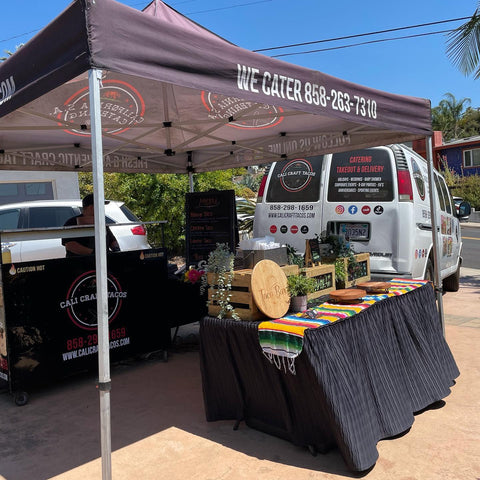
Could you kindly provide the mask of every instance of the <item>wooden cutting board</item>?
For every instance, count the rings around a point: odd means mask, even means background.
[[[366,282],[357,284],[357,287],[364,289],[368,292],[373,293],[383,292],[387,291],[391,287],[391,283],[389,282],[371,281]]]
[[[265,315],[270,318],[279,318],[285,315],[289,309],[290,301],[290,295],[288,291],[288,284],[286,275],[279,265],[272,261],[267,259],[259,262],[253,268],[251,280],[251,289],[254,300],[259,310]]]
[[[366,291],[361,289],[353,288],[351,289],[341,289],[330,292],[329,296],[331,300],[340,303],[358,302],[362,297],[366,296]]]

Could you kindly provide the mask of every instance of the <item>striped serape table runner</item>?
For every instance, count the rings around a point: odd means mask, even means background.
[[[303,346],[303,338],[305,330],[311,328],[315,329],[352,316],[366,309],[375,303],[390,297],[405,294],[428,283],[428,280],[414,280],[394,278],[387,293],[364,296],[360,303],[348,305],[326,302],[302,312],[289,315],[278,319],[261,322],[258,327],[259,342],[265,356],[280,369],[288,370],[295,375],[295,358],[301,353]]]

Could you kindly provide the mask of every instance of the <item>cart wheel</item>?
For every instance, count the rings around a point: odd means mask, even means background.
[[[314,445],[308,445],[307,447],[309,451],[312,456],[317,456],[318,452]]]
[[[15,392],[14,395],[14,400],[16,405],[19,406],[23,406],[27,404],[28,402],[28,394],[25,392],[21,391],[19,392]]]

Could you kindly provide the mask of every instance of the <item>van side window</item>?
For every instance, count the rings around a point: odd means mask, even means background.
[[[444,196],[441,188],[440,181],[437,175],[438,174],[434,174],[434,180],[436,188],[436,190],[439,200],[440,209],[445,212],[446,211],[445,202]]]
[[[394,201],[392,170],[392,162],[388,151],[363,149],[355,151],[332,154],[332,159],[327,198],[329,202],[339,202],[388,201]]]
[[[439,178],[440,185],[444,196],[446,212],[452,215],[451,197],[445,182],[442,178]]]
[[[276,163],[271,175],[266,200],[268,202],[317,202],[320,197],[320,191],[321,171],[323,160],[323,155],[306,159],[298,158],[293,160],[281,161]]]

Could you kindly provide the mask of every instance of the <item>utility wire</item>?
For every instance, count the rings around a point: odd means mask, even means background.
[[[189,15],[206,13],[234,8],[238,7],[254,5],[255,4],[271,2],[273,0],[259,0],[248,3],[238,4],[239,5],[234,5],[212,9],[205,10],[185,13],[185,15]]]
[[[472,17],[462,17],[458,18],[439,21],[394,28],[364,33],[333,38],[307,42],[272,47],[253,50],[255,52],[259,52],[296,47],[329,42],[349,39],[386,33],[410,29],[423,27],[440,24],[453,22],[470,19]],[[431,33],[435,34],[436,32]]]
[[[196,14],[207,13],[215,11],[224,10],[246,6],[254,5],[261,3],[271,2],[273,0],[258,0],[250,2],[233,5],[211,9],[193,12],[189,12],[183,15],[191,15]],[[27,32],[23,33],[4,39],[0,39],[0,44],[8,42],[12,40],[36,33],[40,31],[40,28]],[[128,6],[133,7],[141,5],[145,6],[149,2],[145,1],[144,2],[131,4],[123,3]],[[188,0],[181,2],[178,4],[188,3]]]
[[[451,32],[453,30],[444,30],[442,31],[430,32],[405,36],[374,40],[345,45],[333,47],[329,47],[321,49],[317,49],[308,51],[295,52],[273,55],[270,57],[275,58],[297,55],[307,54],[347,48],[377,43],[396,40],[400,40],[432,35]]]
[[[472,17],[460,17],[458,18],[426,23],[377,31],[320,40],[272,47],[253,50],[255,52],[262,52],[296,47],[316,44],[330,42],[380,34],[435,25],[470,19]],[[400,39],[413,38],[416,36],[424,36],[447,32],[434,32],[411,36],[393,38],[368,42],[363,42],[356,44],[352,44],[344,46],[300,52],[271,55],[275,58],[287,56],[305,54],[352,47],[385,41],[390,41]],[[186,15],[190,15],[234,8],[272,1],[273,0],[257,0],[257,1],[213,9],[187,13]],[[9,38],[0,40],[1,44],[39,31],[40,29],[29,31]],[[183,4],[188,2],[179,2]]]

